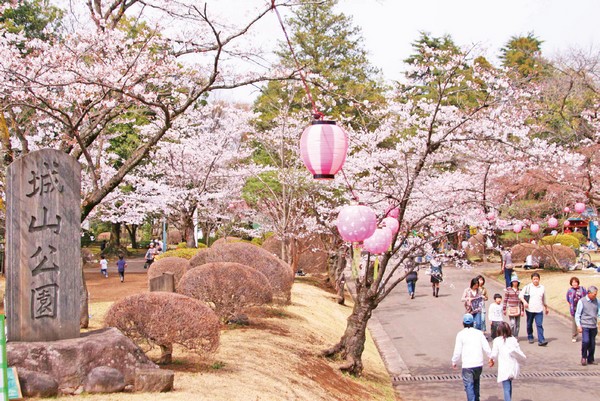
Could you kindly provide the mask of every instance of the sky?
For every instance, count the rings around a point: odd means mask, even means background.
[[[389,81],[401,80],[404,68],[402,60],[412,53],[411,43],[417,39],[421,30],[437,37],[449,34],[457,45],[469,47],[476,44],[483,49],[483,54],[494,64],[499,65],[498,57],[500,50],[512,36],[520,36],[532,33],[542,41],[543,55],[549,58],[572,47],[589,51],[600,51],[600,31],[597,27],[600,14],[600,0],[380,0],[340,0],[336,10],[352,17],[354,25],[361,28],[364,39],[364,47],[369,52],[371,64],[382,70],[385,79]],[[275,42],[285,40],[276,15],[268,15],[257,25],[254,33],[257,41],[271,48]],[[219,0],[216,4],[223,6],[229,18],[248,19],[247,8],[250,4],[258,5],[270,4],[270,0]],[[258,94],[256,90],[245,89],[241,91],[233,91],[236,97],[243,92],[250,100]],[[284,17],[287,11],[285,7],[279,7]]]

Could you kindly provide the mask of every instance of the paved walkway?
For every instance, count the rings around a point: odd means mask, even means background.
[[[499,271],[498,265],[485,267],[478,267],[472,270],[462,270],[451,267],[444,267],[445,279],[440,289],[439,299],[432,296],[429,276],[420,271],[415,299],[409,299],[404,282],[375,310],[369,326],[387,366],[398,394],[403,401],[422,401],[437,400],[450,401],[466,399],[460,376],[460,369],[453,370],[450,362],[453,350],[456,333],[462,329],[463,303],[459,300],[471,278],[485,271]],[[548,347],[539,347],[537,343],[529,344],[526,339],[525,318],[522,318],[519,340],[522,348],[528,359],[526,365],[522,367],[522,376],[513,382],[513,401],[537,401],[541,400],[558,401],[600,397],[600,366],[580,366],[580,342],[572,343],[570,335],[570,321],[552,311],[544,319],[545,336],[549,342]],[[481,390],[481,401],[502,401],[502,390],[495,377],[496,368],[485,367]],[[502,293],[502,285],[486,277],[490,299],[495,292]]]

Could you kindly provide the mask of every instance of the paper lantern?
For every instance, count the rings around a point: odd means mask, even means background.
[[[570,212],[570,208],[568,207],[566,207],[562,210],[566,213],[569,213]]]
[[[569,220],[565,220],[563,224],[566,228],[567,227],[570,226],[570,222]]]
[[[382,220],[382,224],[386,227],[390,229],[393,235],[397,233],[399,229],[399,223],[397,219],[396,221],[396,218],[389,217],[387,217]]]
[[[530,229],[531,232],[534,233],[538,233],[540,229],[540,228],[539,224],[535,223],[533,224],[531,224]]]
[[[300,142],[301,157],[305,165],[312,174],[315,179],[333,179],[336,173],[341,169],[346,157],[348,145],[348,138],[346,132],[341,128],[336,125],[335,121],[319,120],[315,120],[303,131]]]
[[[360,242],[371,236],[377,228],[377,218],[375,212],[369,207],[362,205],[347,205],[340,210],[336,224],[340,234],[345,241],[352,242]]]
[[[558,220],[556,218],[552,217],[549,219],[548,220],[548,225],[550,228],[554,228],[557,227],[558,223]]]
[[[496,218],[496,214],[494,212],[491,212],[487,213],[486,217],[488,221],[494,221]]]
[[[585,211],[586,207],[587,206],[583,203],[579,202],[580,203],[576,203],[574,208],[576,212],[581,214],[582,213]]]
[[[517,233],[521,232],[523,227],[522,226],[521,224],[516,224],[513,226],[513,230],[516,234]]]
[[[373,254],[381,254],[387,251],[391,245],[392,237],[392,231],[386,227],[376,229],[374,233],[368,238],[364,240],[362,249]]]

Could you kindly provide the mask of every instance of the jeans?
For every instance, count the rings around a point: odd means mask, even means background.
[[[527,323],[526,322],[527,328],[527,332],[528,340],[534,340],[533,333],[533,323],[535,319],[535,321],[538,340],[538,343],[542,343],[545,342],[544,332],[543,325],[543,312],[537,312],[537,313],[526,311]]]
[[[407,286],[409,295],[410,295],[414,294],[416,285],[416,282],[414,281],[407,281]]]
[[[512,316],[510,317],[509,318],[509,324],[511,328],[513,336],[518,339],[518,336],[520,328],[520,316]]]
[[[487,330],[486,325],[486,314],[485,303],[483,306],[483,309],[481,313],[481,330],[485,332]]]
[[[480,401],[480,378],[482,371],[482,367],[477,367],[473,368],[462,368],[462,378],[465,389],[467,396],[467,401]]]
[[[504,401],[511,401],[512,397],[512,379],[507,379],[509,380],[502,381],[503,391],[504,397]]]
[[[582,359],[586,359],[589,363],[594,362],[595,358],[594,359],[595,349],[595,341],[598,331],[597,327],[595,328],[588,328],[582,327]]]
[[[504,273],[504,274],[506,285],[505,289],[511,287],[511,276],[513,272],[513,268],[509,269],[505,268]]]
[[[482,330],[482,313],[480,312],[478,313],[472,313],[474,320],[474,328],[476,328],[478,330]]]

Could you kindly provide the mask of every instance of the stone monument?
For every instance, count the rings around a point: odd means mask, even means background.
[[[82,282],[80,248],[81,167],[75,158],[57,150],[44,149],[27,154],[14,162],[7,168],[6,217],[6,293],[5,304],[7,319],[7,341],[51,341],[79,337],[80,293]]]

